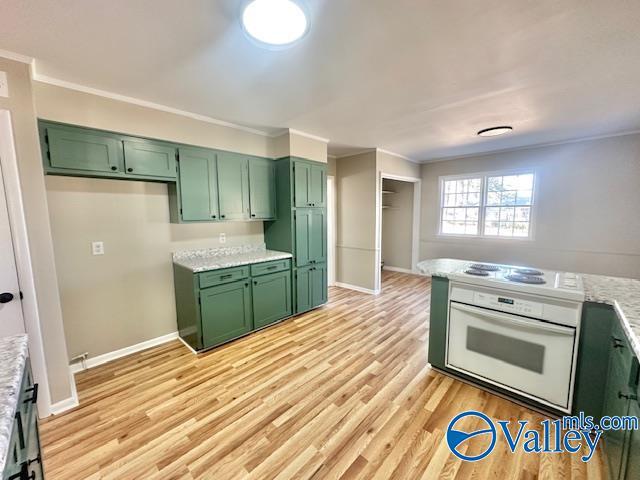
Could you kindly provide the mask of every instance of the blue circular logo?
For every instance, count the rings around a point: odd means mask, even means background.
[[[492,452],[495,446],[497,436],[495,427],[491,419],[483,413],[476,411],[467,411],[459,414],[451,420],[447,428],[446,435],[447,443],[452,453],[462,460],[473,462],[484,458]],[[459,450],[466,451],[463,447],[465,443],[471,439],[483,435],[487,435],[490,440],[484,450],[476,455],[468,456]],[[473,424],[478,424],[478,428],[470,432],[455,428],[457,424],[467,417],[472,417],[475,421],[471,420]]]

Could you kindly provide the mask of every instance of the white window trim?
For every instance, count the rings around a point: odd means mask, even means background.
[[[465,174],[448,175],[439,177],[439,203],[438,207],[439,211],[438,218],[437,237],[469,240],[476,241],[486,241],[509,242],[515,241],[520,242],[530,242],[535,240],[536,208],[538,193],[538,173],[536,168],[521,168],[517,169],[510,169],[482,172],[477,172]],[[534,175],[533,181],[532,196],[529,226],[529,236],[525,237],[508,237],[484,234],[484,225],[487,196],[487,178],[491,176],[503,176],[524,174],[531,173]],[[476,178],[481,178],[481,202],[479,207],[478,220],[478,234],[458,234],[444,233],[442,230],[442,219],[444,204],[444,185],[445,181],[465,179],[473,179]]]

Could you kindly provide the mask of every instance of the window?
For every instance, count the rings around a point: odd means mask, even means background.
[[[534,172],[530,172],[482,174],[465,177],[446,177],[441,180],[441,210],[440,233],[447,235],[461,235],[512,238],[531,238],[531,218],[535,177]]]

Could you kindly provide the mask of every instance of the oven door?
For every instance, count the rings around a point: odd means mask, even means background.
[[[451,301],[450,306],[448,328],[447,367],[565,411],[569,411],[576,329],[510,314],[458,303]]]

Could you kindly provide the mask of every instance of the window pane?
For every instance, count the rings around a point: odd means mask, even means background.
[[[500,222],[498,235],[501,236],[512,236],[513,234],[513,223],[509,222]]]
[[[444,190],[446,194],[448,194],[455,193],[456,183],[455,181],[445,181],[444,184]]]
[[[491,221],[489,222],[485,222],[485,232],[484,230],[485,235],[490,235],[494,236],[498,235],[498,229],[499,223],[496,221]]]
[[[519,190],[517,193],[516,204],[519,205],[529,205],[531,204],[532,192],[531,190]]]
[[[477,222],[479,213],[479,209],[477,208],[467,208],[466,211],[466,220],[469,221]]]
[[[486,220],[491,221],[495,221],[499,220],[500,212],[500,208],[498,207],[488,207],[487,209],[486,207],[486,212],[485,216]]]
[[[471,193],[467,194],[467,205],[472,205],[476,206],[479,205],[480,198],[480,194],[477,192],[475,193]]]
[[[527,222],[529,221],[530,209],[530,207],[519,207],[515,209],[515,219],[516,221]]]
[[[482,177],[451,180],[445,180],[443,186],[444,190],[442,210],[442,219],[441,232],[448,234],[478,235],[478,228],[479,210],[481,203],[481,197]]]
[[[514,209],[512,208],[501,208],[500,211],[500,221],[502,222],[506,222],[504,221],[510,222],[514,220]]]
[[[530,232],[531,210],[533,192],[534,177],[533,173],[515,174],[517,175],[491,176],[487,177],[487,189],[485,211],[484,234],[508,237],[528,237]]]
[[[529,223],[527,222],[514,222],[513,236],[520,237],[527,237],[529,234]]]
[[[489,192],[487,196],[487,205],[492,206],[501,204],[501,194],[497,192]]]
[[[504,205],[515,205],[517,191],[513,191],[509,190],[511,191],[503,191],[501,197],[501,204]]]

